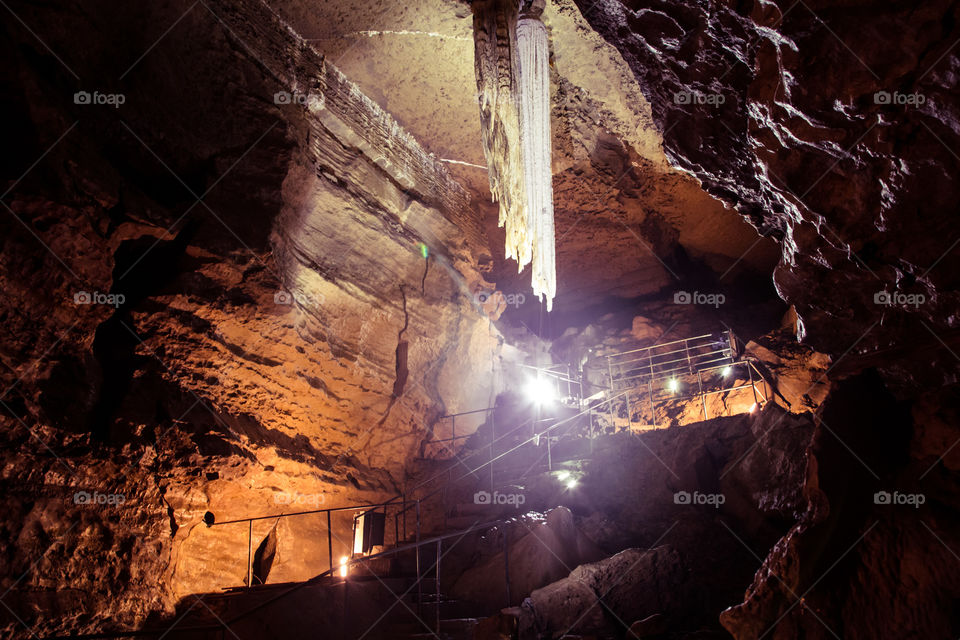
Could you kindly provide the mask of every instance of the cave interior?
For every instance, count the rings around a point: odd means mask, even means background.
[[[170,0],[149,3],[3,0],[3,179],[0,218],[0,486],[0,634],[10,638],[288,639],[398,640],[959,638],[960,630],[960,104],[960,1],[882,2],[875,0],[481,0]]]

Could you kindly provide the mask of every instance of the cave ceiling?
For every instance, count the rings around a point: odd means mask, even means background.
[[[774,240],[762,237],[736,211],[705,192],[692,174],[671,167],[661,145],[662,136],[654,122],[650,106],[620,53],[594,31],[571,0],[549,3],[543,17],[551,36],[551,80],[559,310],[585,308],[612,296],[625,298],[660,293],[671,295],[697,266],[713,275],[718,287],[732,283],[742,271],[771,274],[779,256]],[[485,221],[493,260],[488,278],[505,292],[525,294],[530,304],[529,269],[518,276],[515,263],[503,259],[503,231],[496,228],[496,205],[491,200],[482,145],[474,68],[473,20],[469,3],[437,0],[414,3],[349,3],[284,0],[271,5],[286,21],[420,141],[471,194],[471,205]]]

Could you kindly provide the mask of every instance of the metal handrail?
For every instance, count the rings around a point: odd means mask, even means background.
[[[649,372],[633,375],[626,375],[622,374],[614,380],[614,384],[632,380],[645,380],[649,378],[656,380],[667,377],[670,374],[683,371],[690,371],[690,366],[681,366],[668,369],[657,369],[652,376]],[[723,356],[709,360],[693,363],[695,366],[694,372],[698,370],[703,371],[715,367],[703,367],[699,365],[710,365],[716,362],[722,362],[728,365],[737,362],[728,356]],[[682,359],[671,362],[680,362],[689,363],[686,359]],[[654,367],[658,366],[655,362]]]
[[[364,513],[378,509],[383,508],[385,516],[388,507],[398,507],[402,505],[393,502],[359,504],[303,511],[234,519],[220,522],[208,522],[204,519],[205,524],[210,528],[225,525],[247,523],[247,547],[246,588],[253,587],[253,522],[257,521],[326,513],[327,522],[327,535],[328,565],[331,571],[334,569],[333,552],[333,528],[331,514],[336,512],[359,511]],[[400,536],[398,522],[399,512],[395,518],[395,542],[399,543]],[[406,522],[404,518],[404,535],[406,535]],[[358,517],[354,516],[354,526]]]
[[[360,504],[297,512],[286,512],[278,514],[262,516],[254,516],[219,522],[214,522],[206,526],[212,527],[261,520],[273,519],[329,512],[367,510],[374,509],[386,506],[393,506],[393,502],[384,502],[382,503]]]
[[[651,358],[655,359],[679,353],[687,353],[693,350],[713,345],[712,342],[698,345],[689,345],[682,349],[677,349],[661,353],[652,353],[648,356],[641,357],[628,360],[623,360],[614,362],[615,366],[622,366],[638,362],[648,362]],[[707,353],[717,353],[727,351],[728,348],[716,349]],[[664,345],[656,345],[645,349],[651,351],[654,349],[662,347]],[[614,358],[623,354],[612,354],[604,357],[610,358]]]
[[[439,544],[446,540],[456,537],[462,538],[472,532],[488,529],[496,525],[506,523],[514,518],[510,517],[481,523],[475,523],[466,529],[432,537],[367,556],[358,557],[348,561],[348,566],[362,563],[400,553],[416,550],[419,555],[419,548],[429,545]],[[329,569],[307,580],[294,585],[271,598],[257,604],[226,621],[221,620],[219,624],[200,625],[178,629],[179,634],[227,629],[232,625],[256,611],[305,587],[319,583],[325,578],[332,577],[338,568]],[[107,632],[91,634],[51,637],[44,640],[89,640],[120,637],[135,637],[165,635],[172,630],[168,627],[162,629]],[[435,564],[427,569],[427,573],[435,569],[439,577],[439,562],[442,557],[439,553]],[[508,547],[505,551],[505,566],[508,566]],[[416,578],[418,583],[423,580],[419,572]],[[507,592],[509,595],[509,576],[507,572]],[[439,591],[439,580],[437,580],[437,591]],[[347,581],[350,577],[344,577],[343,582]]]
[[[692,361],[700,361],[706,358],[719,355],[719,358],[714,358],[705,362],[708,363],[725,359],[733,361],[732,357],[720,351],[701,354],[692,354],[685,358],[680,358],[667,361],[649,361],[641,363],[635,368],[646,367],[652,366],[657,368],[658,372],[688,369],[690,364],[699,364]],[[677,363],[686,363],[688,367],[675,367],[671,369],[661,369],[667,365],[672,365]],[[622,372],[621,371],[619,380],[628,374]]]
[[[697,336],[606,355],[609,384],[611,389],[625,389],[628,422],[632,423],[632,410],[629,393],[638,386],[647,386],[642,395],[647,397],[653,424],[657,421],[655,398],[658,403],[664,401],[663,392],[654,390],[654,383],[668,379],[695,378],[698,392],[689,396],[672,393],[668,396],[672,400],[685,400],[701,397],[705,421],[708,417],[705,397],[720,392],[729,392],[749,387],[753,390],[755,405],[760,402],[758,394],[762,395],[764,404],[769,400],[766,393],[757,391],[757,383],[762,381],[765,391],[769,385],[762,373],[747,359],[742,356],[737,346],[737,339],[732,330],[728,328],[721,332]],[[718,390],[704,390],[703,374],[722,367],[744,364],[748,367],[749,384]],[[669,348],[683,344],[682,348]],[[679,354],[683,357],[672,357]]]
[[[716,335],[711,333],[689,338],[684,338],[672,341],[649,346],[631,350],[620,352],[613,354],[609,354],[603,357],[616,357],[614,356],[629,354],[661,347],[668,346],[686,341],[696,340],[708,337],[712,337]]]

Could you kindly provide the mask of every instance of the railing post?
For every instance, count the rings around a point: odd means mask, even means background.
[[[547,443],[548,465],[548,471],[552,471],[552,462],[551,441],[552,437],[548,434],[546,437]]]
[[[494,459],[493,447],[496,436],[495,411],[491,412],[491,439],[489,449],[490,460],[489,464],[490,468],[490,483],[491,487],[490,491],[492,496],[495,490],[494,481],[494,466],[493,457]]]
[[[653,384],[655,376],[652,358],[652,346],[648,351],[648,357],[650,372],[650,378],[648,388],[651,412],[651,422],[655,428],[657,425],[657,419],[653,391]]]
[[[437,540],[436,545],[435,581],[435,603],[434,601],[436,616],[436,631],[439,636],[440,630],[440,572],[441,550],[441,540]]]
[[[754,404],[758,404],[757,393],[755,384],[753,376],[753,371],[750,365],[749,360],[747,368],[754,399]]]
[[[326,510],[327,522],[328,551],[329,567],[332,578],[333,575],[333,569],[334,567],[332,551],[332,525],[331,510]]]
[[[615,394],[615,390],[611,356],[607,355],[608,367],[609,393],[610,394],[608,408],[615,433],[616,431],[616,427],[615,416],[613,408],[613,399]]]
[[[632,432],[632,411],[629,399],[629,395],[630,387],[628,382],[628,386],[625,392],[625,401],[627,416],[627,429]]]
[[[447,488],[449,487],[452,480],[452,466],[448,467],[447,474],[447,480],[444,487],[443,504],[442,511],[443,515],[444,529],[445,531],[447,528]]]
[[[509,549],[508,532],[504,526],[503,533],[503,542],[504,564],[505,574],[506,596],[507,601],[505,606],[510,607],[512,603],[511,598],[509,566]]]
[[[451,440],[452,445],[455,446],[456,435],[455,431],[456,417],[454,414],[451,418],[452,423]]]
[[[588,407],[588,414],[589,426],[588,435],[590,452],[591,456],[594,452],[594,443],[595,437],[593,420],[592,409],[591,407]]]
[[[705,396],[703,392],[701,373],[699,369],[697,372],[699,393],[701,398],[703,408],[704,418],[705,421],[708,420],[708,416],[707,409],[705,401]]]
[[[348,585],[349,581],[347,577],[343,577],[343,582],[343,637],[345,638],[349,636],[348,632],[349,618],[349,592]]]
[[[246,585],[248,588],[252,586],[252,519],[248,521],[248,550],[247,573]]]
[[[657,416],[656,416],[654,399],[653,390],[653,379],[651,378],[648,384],[648,389],[650,405],[651,413],[651,422],[654,427],[658,426],[657,425]]]
[[[420,500],[416,500],[416,535],[415,558],[417,593],[417,597],[418,615],[422,616],[422,603],[421,580],[420,553],[420,523],[421,519]]]

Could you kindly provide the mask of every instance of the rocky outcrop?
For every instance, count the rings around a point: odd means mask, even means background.
[[[508,604],[519,604],[525,596],[539,587],[549,584],[568,573],[571,567],[602,557],[601,552],[579,530],[569,509],[559,506],[540,517],[522,516],[515,521],[493,529],[485,534],[477,547],[478,555],[469,561],[470,567],[459,576],[451,589],[452,595],[485,605],[491,611]],[[505,578],[506,571],[510,577],[510,597],[508,601]],[[504,553],[510,554],[505,561]]]
[[[667,613],[675,616],[681,612],[688,569],[683,567],[679,554],[666,545],[649,550],[628,549],[599,562],[578,566],[568,577],[533,592],[525,605],[529,619],[524,621],[529,631],[552,637],[573,633],[582,634],[613,635],[623,631],[633,621]]]
[[[736,207],[762,233],[779,239],[783,256],[774,276],[780,296],[796,306],[806,335],[816,349],[835,356],[909,344],[908,357],[939,334],[950,343],[956,320],[958,262],[953,215],[958,194],[954,176],[960,161],[952,150],[958,141],[956,104],[957,4],[945,0],[916,7],[856,3],[724,2],[708,7],[691,2],[655,3],[642,7],[614,0],[596,4],[586,0],[577,3],[593,28],[622,53],[650,103],[669,161],[697,176],[707,191]],[[928,359],[923,357],[896,370],[927,380]],[[955,359],[936,356],[939,372],[956,370]],[[891,33],[899,44],[890,49]]]
[[[487,532],[476,541],[465,541],[446,557],[443,581],[457,598],[486,603],[488,611],[506,606],[505,575],[510,575],[510,604],[523,606],[520,615],[521,637],[559,636],[564,633],[623,633],[635,622],[657,615],[661,624],[675,633],[706,629],[719,634],[718,614],[741,598],[742,586],[760,565],[763,553],[798,521],[807,506],[801,489],[806,468],[804,457],[813,429],[809,416],[796,416],[772,405],[764,411],[640,434],[621,433],[597,439],[589,461],[564,465],[565,479],[553,472],[534,474],[498,492],[523,497],[522,508],[533,510]],[[510,514],[486,505],[471,505],[477,521]],[[529,469],[531,456],[540,455],[529,448],[517,451],[515,457],[528,460],[520,469]],[[542,516],[538,512],[558,503],[565,505]],[[485,475],[475,487],[489,488]],[[509,470],[510,457],[501,462]]]
[[[910,637],[948,637],[953,631],[952,608],[944,604],[959,597],[952,575],[960,530],[955,514],[957,509],[957,481],[941,451],[907,446],[913,432],[934,433],[943,429],[936,415],[953,414],[957,407],[955,390],[936,392],[912,408],[893,398],[875,372],[840,383],[824,405],[811,448],[803,492],[808,506],[799,522],[775,545],[754,578],[743,603],[724,612],[720,620],[736,638],[765,637],[780,638],[875,637],[890,628]],[[940,408],[929,414],[932,402]]]

